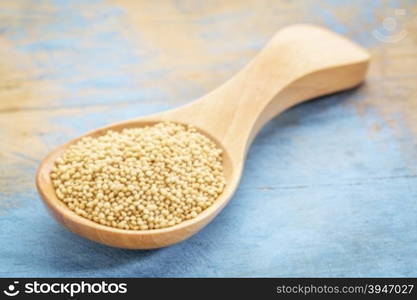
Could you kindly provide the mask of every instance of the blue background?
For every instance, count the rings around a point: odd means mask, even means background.
[[[148,4],[144,1],[125,5],[104,1],[46,1],[37,6],[37,1],[5,1],[0,4],[0,31],[10,50],[0,61],[21,75],[12,78],[9,71],[0,74],[4,78],[25,83],[16,90],[29,90],[15,98],[5,86],[0,91],[0,117],[7,126],[0,129],[3,142],[0,151],[0,276],[29,276],[196,277],[241,276],[245,277],[378,276],[417,276],[417,222],[416,153],[414,127],[407,112],[408,102],[415,98],[416,66],[416,24],[411,21],[416,6],[410,1],[367,1],[309,1],[292,5],[284,1],[236,1],[232,4],[207,4],[203,1],[170,1]],[[145,251],[115,249],[86,240],[65,230],[47,214],[34,187],[34,174],[40,159],[60,143],[98,126],[182,105],[209,91],[229,77],[254,55],[278,28],[296,22],[310,22],[325,25],[370,49],[375,57],[367,83],[357,89],[302,104],[274,119],[259,133],[249,152],[242,181],[232,201],[211,224],[187,241],[164,249]],[[382,17],[395,15],[394,8],[406,9],[408,16],[402,25],[409,36],[395,44],[387,44],[371,35],[373,30],[381,30]],[[29,61],[32,73],[18,63]]]

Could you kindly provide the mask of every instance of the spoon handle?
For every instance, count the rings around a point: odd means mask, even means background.
[[[321,27],[310,25],[293,25],[279,31],[250,63],[225,83],[210,93],[189,105],[179,109],[196,125],[207,130],[225,144],[226,148],[238,151],[243,148],[243,156],[248,146],[256,133],[268,120],[292,106],[312,98],[351,88],[357,85],[364,79],[369,60],[369,54],[359,46],[339,35]]]

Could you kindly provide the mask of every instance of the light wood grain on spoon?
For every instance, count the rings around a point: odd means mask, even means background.
[[[237,74],[217,89],[197,100],[183,107],[149,116],[110,125],[85,134],[84,136],[100,136],[110,129],[116,130],[153,124],[162,121],[170,121],[191,124],[210,137],[224,150],[224,163],[227,186],[217,201],[195,218],[164,229],[137,231],[122,230],[101,225],[77,215],[56,197],[49,175],[55,161],[65,150],[70,145],[78,141],[81,137],[74,139],[59,147],[41,162],[37,172],[36,181],[38,190],[48,209],[57,220],[71,231],[89,239],[112,246],[125,248],[144,249],[164,247],[181,241],[196,233],[216,216],[232,196],[238,185],[248,147],[258,131],[268,120],[292,106],[309,99],[351,88],[363,81],[369,61],[369,54],[362,48],[350,41],[321,27],[309,25],[292,25],[278,32],[255,58]]]

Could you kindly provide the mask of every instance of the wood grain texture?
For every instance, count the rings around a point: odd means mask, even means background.
[[[0,275],[8,276],[416,276],[417,226],[416,185],[416,121],[414,111],[417,103],[416,6],[412,1],[377,1],[366,5],[361,1],[163,1],[55,1],[5,1],[0,4],[0,74],[1,80],[0,103],[0,238],[7,242],[0,245]],[[350,38],[369,49],[373,58],[367,83],[354,91],[328,97],[296,107],[271,121],[259,134],[250,148],[241,183],[232,201],[209,226],[186,242],[158,251],[123,251],[95,244],[67,232],[49,218],[40,203],[33,181],[36,167],[45,154],[66,141],[92,129],[114,122],[158,112],[187,103],[205,94],[229,78],[253,57],[278,28],[300,22],[321,24]],[[385,42],[375,37],[375,30],[389,37],[405,31],[406,36],[394,43]],[[397,26],[391,31],[384,28],[383,21],[390,17],[397,19]]]

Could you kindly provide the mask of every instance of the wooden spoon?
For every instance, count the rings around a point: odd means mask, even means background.
[[[71,231],[92,240],[115,247],[139,249],[159,248],[177,243],[195,234],[213,219],[229,201],[238,185],[241,175],[247,150],[256,133],[268,120],[292,106],[309,99],[351,88],[359,84],[364,79],[370,56],[364,49],[343,37],[320,27],[300,24],[287,27],[279,31],[256,57],[238,73],[218,88],[194,102],[176,109],[107,126],[90,132],[82,136],[100,136],[110,129],[117,131],[127,128],[138,127],[168,120],[174,122],[191,124],[211,138],[224,150],[224,165],[227,184],[225,190],[216,202],[196,217],[169,228],[140,231],[133,231],[118,229],[101,225],[77,215],[56,197],[49,175],[56,159],[72,144],[78,141],[81,137],[76,138],[57,148],[42,161],[37,171],[36,180],[37,188],[48,209],[57,220]]]

